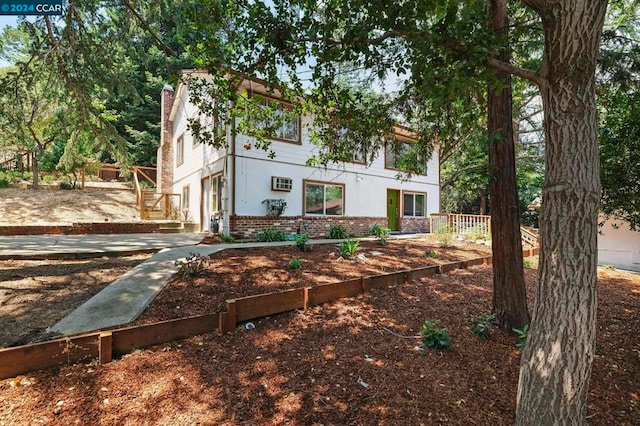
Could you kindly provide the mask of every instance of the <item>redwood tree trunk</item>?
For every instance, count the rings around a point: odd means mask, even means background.
[[[578,0],[558,1],[524,0],[541,16],[545,35],[545,47],[540,85],[544,108],[544,126],[546,142],[546,169],[540,225],[541,253],[535,310],[521,364],[516,425],[582,425],[585,421],[586,399],[595,347],[596,317],[597,218],[600,190],[594,78],[596,60],[607,0]]]
[[[495,89],[496,83],[488,85],[488,117],[487,122],[490,145],[489,149],[490,179],[489,189],[491,201],[493,280],[493,310],[501,327],[509,332],[513,328],[521,328],[529,322],[523,267],[523,262],[515,162],[515,147],[513,125],[511,76],[508,72],[494,71],[501,88]],[[510,62],[510,55],[508,47],[508,23],[507,0],[490,0],[489,12],[493,31],[497,33],[504,42],[503,47],[497,58],[504,62]]]

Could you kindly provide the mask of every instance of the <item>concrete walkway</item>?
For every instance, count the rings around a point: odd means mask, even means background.
[[[14,236],[0,236],[0,259],[40,259],[44,258],[97,257],[101,255],[122,255],[159,250],[165,248],[198,244],[202,239],[202,234],[192,233],[169,234],[155,233],[147,233],[145,234],[118,234],[108,235],[102,234],[80,235],[36,235]]]
[[[77,308],[52,327],[50,331],[66,336],[129,324],[138,317],[178,270],[175,261],[186,257],[191,253],[208,255],[227,249],[293,245],[296,242],[252,243],[222,244],[216,245],[196,245],[203,237],[199,234],[135,234],[125,235],[112,235],[58,236],[30,236],[0,237],[0,258],[20,254],[31,256],[82,253],[87,255],[124,253],[165,247],[146,261],[138,265],[120,277]],[[310,240],[309,244],[339,244],[339,240]],[[415,238],[417,235],[402,235],[391,238]]]
[[[288,245],[296,244],[292,242],[279,242],[277,243],[250,243],[207,245],[193,245],[162,250],[146,261],[138,265],[120,277],[69,314],[52,327],[51,331],[66,336],[127,324],[133,321],[141,314],[169,280],[179,270],[174,261],[187,257],[190,253],[209,255],[225,249]]]

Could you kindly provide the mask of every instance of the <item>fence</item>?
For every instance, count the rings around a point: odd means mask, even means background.
[[[473,233],[481,235],[485,237],[490,237],[491,233],[491,217],[487,215],[453,214],[440,213],[430,215],[430,228],[432,232],[436,232],[444,226],[448,227],[448,230],[454,234],[459,235],[465,235]]]

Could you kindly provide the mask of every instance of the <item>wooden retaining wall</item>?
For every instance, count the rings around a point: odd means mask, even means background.
[[[91,361],[96,359],[101,363],[105,363],[135,350],[173,341],[192,336],[218,331],[223,333],[234,331],[238,323],[298,309],[303,309],[347,297],[354,297],[373,288],[383,288],[397,285],[437,274],[441,274],[475,265],[491,264],[491,256],[478,258],[380,275],[365,277],[339,282],[233,299],[227,301],[226,312],[203,315],[74,336],[38,343],[8,348],[0,349],[0,380],[33,371],[68,364]],[[523,250],[524,257],[537,255],[540,249]]]

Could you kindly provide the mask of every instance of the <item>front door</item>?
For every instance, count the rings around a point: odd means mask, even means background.
[[[387,189],[387,208],[388,228],[392,231],[399,231],[399,215],[400,209],[399,202],[400,198],[398,190]]]

